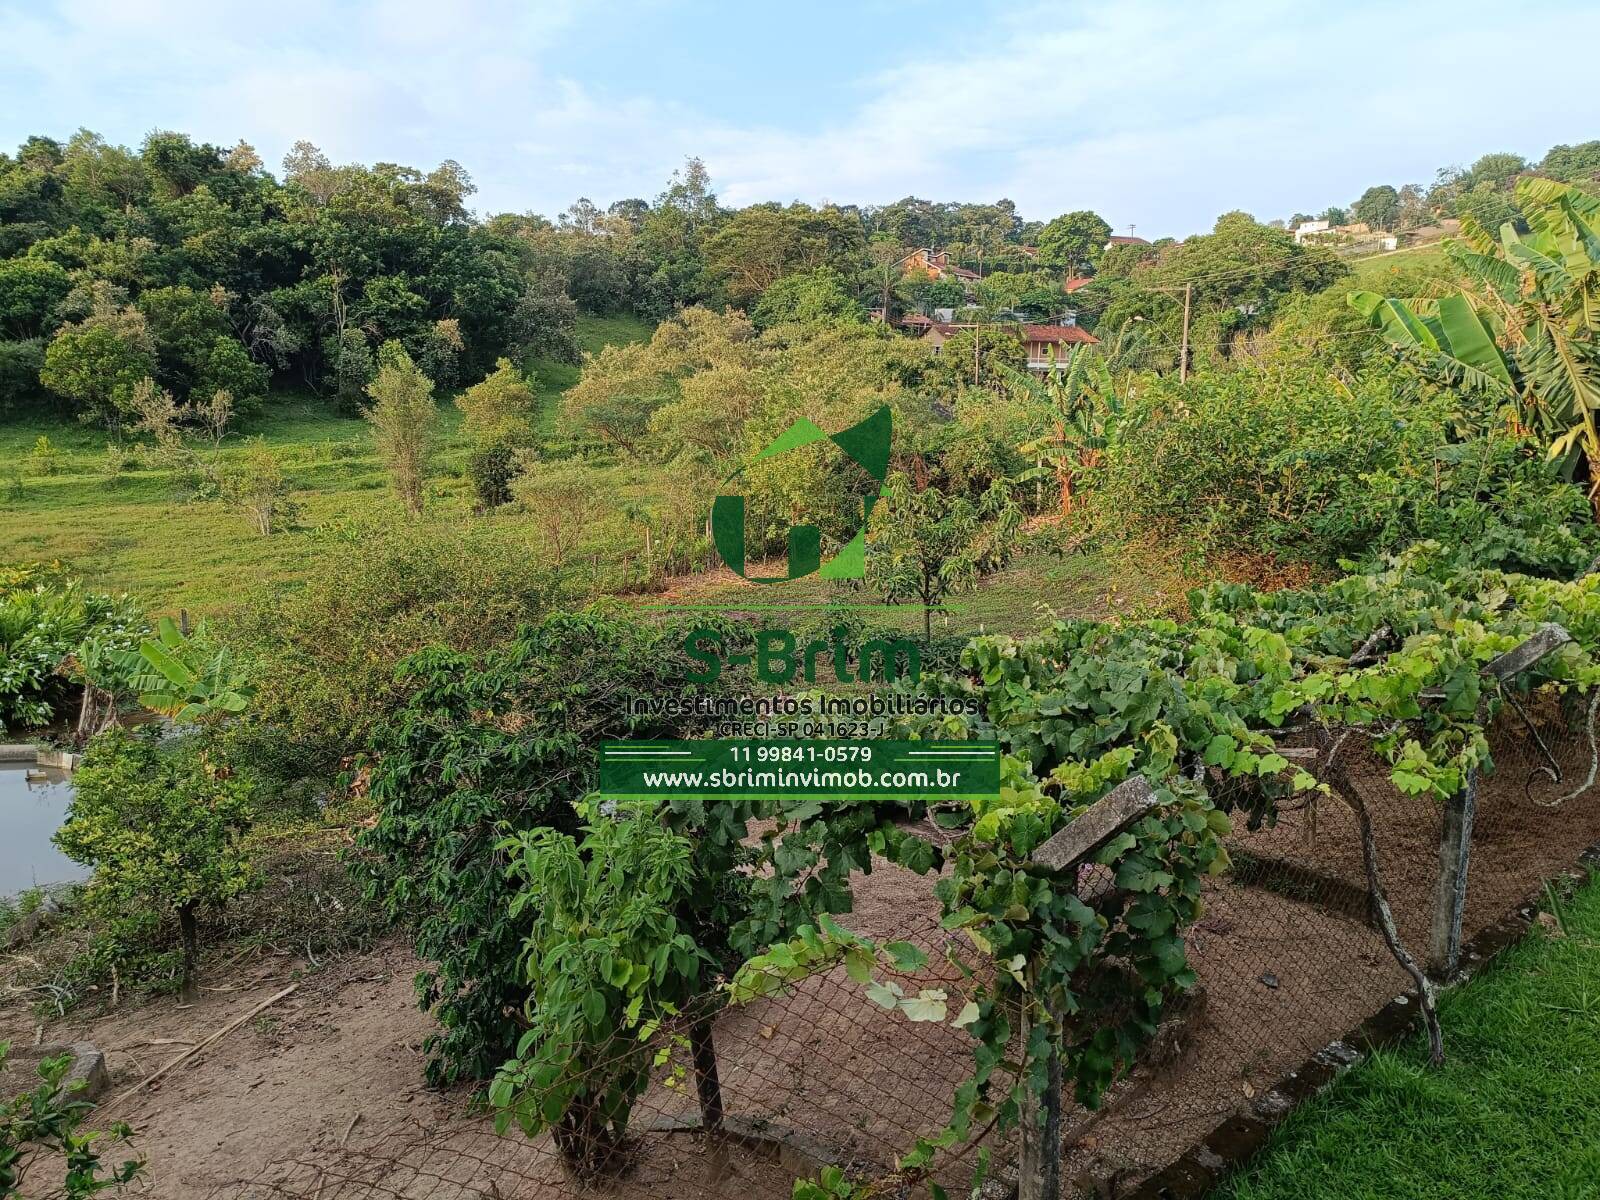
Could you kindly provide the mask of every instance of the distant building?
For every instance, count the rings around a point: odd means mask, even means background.
[[[951,263],[947,252],[935,251],[930,248],[922,248],[914,251],[903,260],[906,273],[921,272],[935,279],[955,279],[963,281],[977,281],[980,277],[976,272]]]
[[[1326,220],[1304,221],[1292,231],[1296,244],[1301,244],[1309,238],[1314,239],[1331,231],[1331,223]]]
[[[1067,352],[1071,346],[1097,344],[1099,339],[1076,325],[1062,325],[1008,324],[991,327],[1014,331],[1025,346],[1028,369],[1037,371],[1060,370],[1066,367]],[[975,328],[970,324],[955,324],[944,322],[934,322],[920,340],[929,345],[933,353],[939,354],[945,342],[958,330]]]

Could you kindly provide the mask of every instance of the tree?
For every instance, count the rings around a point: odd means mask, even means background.
[[[268,537],[277,529],[292,523],[298,515],[299,507],[291,497],[291,484],[283,469],[282,456],[260,438],[250,440],[245,449],[232,457],[221,472],[220,489],[225,501],[246,514],[255,533]]]
[[[591,474],[583,469],[561,464],[540,474],[520,476],[514,489],[515,495],[537,529],[541,543],[555,567],[563,568],[605,507],[603,498],[596,488]]]
[[[1419,184],[1408,184],[1401,187],[1397,193],[1396,228],[1401,231],[1414,229],[1427,223],[1430,215],[1426,201],[1425,190]]]
[[[271,374],[265,366],[253,360],[242,344],[231,336],[223,336],[216,339],[198,364],[198,369],[190,395],[212,395],[221,390],[230,394],[234,410],[245,413],[252,411],[267,391]]]
[[[420,515],[423,507],[423,486],[435,442],[438,413],[431,382],[415,366],[402,348],[387,343],[380,354],[381,366],[366,392],[374,403],[363,412],[372,429],[375,445],[389,472],[395,492],[411,515]]]
[[[57,310],[71,288],[71,279],[67,271],[55,263],[41,258],[23,257],[0,262],[0,329],[7,338],[26,339],[47,335],[54,330]]]
[[[4,414],[14,401],[32,398],[41,395],[40,375],[44,362],[45,344],[40,338],[15,341],[0,341],[0,414]]]
[[[143,317],[135,310],[126,308],[92,315],[83,321],[62,327],[45,352],[41,381],[48,389],[78,402],[83,419],[99,419],[114,427],[128,412],[135,385],[157,371],[156,357]]]
[[[1006,375],[1013,393],[1024,401],[1028,412],[1030,437],[1019,446],[1021,452],[1048,462],[1057,479],[1061,517],[1071,514],[1075,493],[1084,476],[1099,466],[1123,410],[1104,359],[1079,345],[1069,352],[1065,369],[1040,373],[1010,370]]]
[[[221,768],[200,737],[184,737],[175,744],[164,743],[155,730],[134,734],[114,728],[92,741],[74,778],[74,797],[55,842],[69,857],[95,869],[84,895],[84,905],[103,918],[114,942],[113,954],[127,962],[140,947],[159,942],[166,919],[177,918],[181,943],[180,983],[186,995],[193,993],[198,955],[198,918],[201,908],[222,905],[258,885],[259,877],[239,838],[252,818],[252,783],[247,776]]]
[[[1037,243],[1041,255],[1053,265],[1063,266],[1071,275],[1081,275],[1092,271],[1111,233],[1111,226],[1095,212],[1079,209],[1057,217],[1045,225],[1038,235]]]
[[[1506,228],[1493,235],[1470,215],[1462,218],[1462,240],[1446,243],[1452,260],[1467,278],[1463,289],[1436,300],[1386,298],[1367,292],[1353,292],[1348,300],[1395,346],[1447,380],[1517,405],[1524,421],[1550,438],[1549,456],[1574,461],[1580,453],[1587,462],[1590,500],[1600,515],[1600,336],[1594,298],[1600,285],[1600,198],[1554,180],[1524,177],[1515,192],[1532,232],[1526,237]]]
[[[497,444],[513,445],[525,442],[531,433],[537,398],[508,359],[500,358],[492,374],[455,398],[455,405],[464,414],[463,430],[480,448]]]
[[[558,288],[546,282],[529,283],[520,297],[511,316],[508,331],[508,344],[523,362],[530,358],[575,364],[581,361],[582,355],[575,338],[577,315],[577,304]]]
[[[873,510],[867,542],[867,583],[892,604],[913,597],[923,606],[925,640],[931,640],[931,613],[950,594],[973,586],[982,576],[1002,567],[1012,554],[1023,514],[1014,497],[1011,480],[997,480],[975,500],[930,484],[919,489],[907,472],[894,472],[887,481],[885,496]]]
[[[232,335],[226,314],[207,294],[185,286],[172,286],[148,290],[139,296],[136,306],[145,319],[146,325],[157,352],[159,367],[157,374],[159,381],[183,395],[194,385],[216,342]]]
[[[1371,229],[1388,231],[1396,228],[1400,206],[1399,192],[1391,185],[1374,185],[1366,190],[1353,206],[1352,213],[1356,221],[1366,223]]]
[[[1020,371],[1026,368],[1026,350],[1014,327],[995,326],[955,329],[939,348],[938,363],[939,371],[952,386],[1000,383],[1002,367]]]
[[[813,209],[799,202],[786,207],[772,203],[752,205],[735,213],[705,243],[706,266],[722,282],[731,303],[748,310],[767,289],[787,274],[827,267],[839,272],[853,271],[861,262],[865,241],[861,226],[836,208]]]
[[[1559,144],[1550,148],[1539,165],[1539,172],[1566,182],[1576,182],[1595,179],[1600,173],[1600,139],[1574,145]]]
[[[1521,215],[1506,193],[1487,182],[1482,182],[1457,197],[1454,209],[1459,217],[1470,218],[1481,228],[1497,234],[1503,225],[1509,222],[1516,223]]]
[[[1528,170],[1529,163],[1520,155],[1508,152],[1496,152],[1483,155],[1473,164],[1468,173],[1468,188],[1485,183],[1497,188],[1503,188],[1517,176]]]
[[[758,330],[789,322],[811,324],[844,323],[863,323],[865,316],[861,303],[851,294],[842,276],[832,268],[825,267],[785,276],[768,287],[751,313],[752,321]]]
[[[343,181],[341,172],[337,171],[326,154],[309,141],[298,140],[284,158],[282,164],[286,183],[298,184],[320,204],[327,205],[337,193]]]
[[[694,306],[658,326],[649,343],[607,346],[588,361],[581,379],[566,395],[563,408],[571,421],[623,450],[639,451],[649,435],[653,414],[680,397],[683,382],[699,371],[750,360],[755,329],[740,313],[725,314]]]
[[[1349,214],[1347,210],[1338,206],[1330,206],[1322,212],[1320,219],[1327,221],[1332,226],[1344,225],[1349,223]]]

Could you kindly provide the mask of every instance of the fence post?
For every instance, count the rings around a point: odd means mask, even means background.
[[[1445,803],[1439,851],[1439,871],[1430,936],[1429,968],[1441,979],[1456,968],[1460,952],[1473,827],[1477,805],[1478,773],[1475,768],[1468,771],[1463,788]]]
[[[1033,851],[1030,862],[1053,872],[1067,888],[1076,892],[1078,867],[1085,859],[1157,805],[1157,796],[1147,780],[1137,775],[1117,786]],[[1021,1150],[1018,1167],[1018,1200],[1060,1200],[1061,1128],[1063,1076],[1058,1037],[1055,1031],[1060,1014],[1050,1013],[1051,1035],[1046,1067],[1046,1090],[1041,1097],[1025,1086],[1021,1107]],[[1029,1040],[1026,1007],[1024,1003],[1022,1037],[1025,1046]]]
[[[1025,1086],[1021,1107],[1021,1146],[1018,1183],[1018,1200],[1060,1200],[1062,1072],[1058,1040],[1052,1030],[1048,1059],[1046,1092],[1041,1097]],[[1025,1046],[1030,1038],[1025,1008],[1021,1032]]]
[[[1438,875],[1430,934],[1429,969],[1440,978],[1455,970],[1459,960],[1479,778],[1476,768],[1469,770],[1460,791],[1446,801],[1442,817]],[[1562,626],[1547,622],[1529,638],[1484,665],[1480,674],[1498,685],[1507,683],[1571,641],[1571,636]]]
[[[705,1016],[691,1022],[688,1035],[703,1128],[707,1133],[719,1132],[723,1126],[724,1111],[716,1060],[711,1017]]]

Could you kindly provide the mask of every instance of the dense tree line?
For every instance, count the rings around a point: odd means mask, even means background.
[[[1573,184],[1594,192],[1600,186],[1600,139],[1574,145],[1560,144],[1551,147],[1537,163],[1511,151],[1482,154],[1470,167],[1450,166],[1439,169],[1431,185],[1409,183],[1398,187],[1389,183],[1372,185],[1349,206],[1331,205],[1317,215],[1335,225],[1361,222],[1378,231],[1405,232],[1445,218],[1471,217],[1486,228],[1498,230],[1508,220],[1523,230],[1527,229],[1515,200],[1514,185],[1521,176],[1537,176]],[[1296,213],[1285,222],[1291,228],[1312,219],[1311,213]]]
[[[577,361],[576,313],[631,313],[656,322],[693,307],[748,313],[759,332],[794,322],[858,322],[885,301],[892,313],[952,309],[971,320],[1079,320],[1156,370],[1175,367],[1181,334],[1180,286],[1193,282],[1191,344],[1196,355],[1230,355],[1241,335],[1266,328],[1288,295],[1320,291],[1343,273],[1337,258],[1240,213],[1224,214],[1212,233],[1173,243],[1109,245],[1110,223],[1090,210],[1069,211],[1045,222],[1023,220],[1014,203],[935,202],[911,196],[879,206],[760,203],[736,210],[721,205],[703,162],[690,158],[655,199],[629,198],[602,208],[583,198],[553,220],[531,213],[478,217],[467,207],[475,189],[465,169],[449,160],[428,172],[392,163],[336,165],[311,143],[297,142],[275,177],[246,142],[227,149],[158,130],[132,151],[83,129],[64,142],[37,135],[0,160],[0,403],[52,394],[86,419],[137,426],[144,380],[194,411],[224,393],[232,411],[247,412],[274,387],[305,387],[355,408],[364,403],[384,345],[393,342],[438,389],[449,392],[484,378],[501,358]],[[1531,171],[1587,183],[1600,171],[1600,143],[1553,147],[1536,166],[1513,154],[1487,154],[1467,170],[1444,170],[1431,189],[1377,185],[1331,216],[1402,229],[1445,215],[1469,215],[1487,229],[1520,220],[1511,184]],[[908,252],[935,247],[982,278],[907,269]],[[1066,284],[1092,277],[1096,287],[1069,297]]]

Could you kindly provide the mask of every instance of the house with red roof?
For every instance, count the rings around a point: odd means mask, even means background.
[[[980,277],[978,273],[950,262],[948,253],[944,251],[935,251],[930,248],[922,248],[914,251],[903,260],[906,273],[919,271],[935,279],[955,279],[963,281],[977,281]]]

